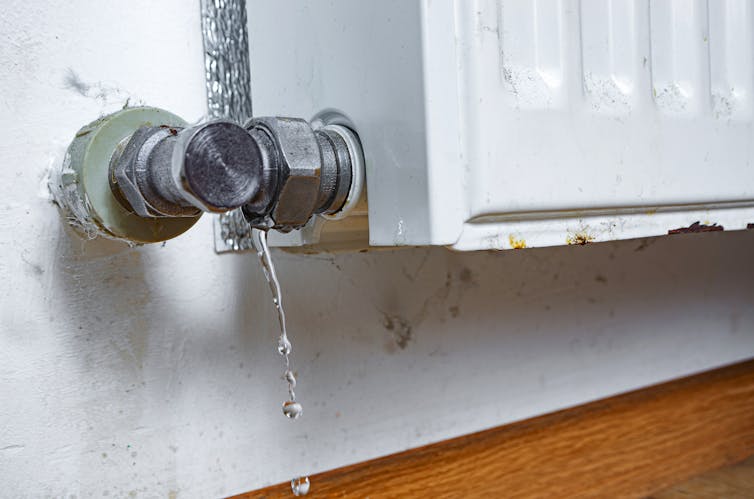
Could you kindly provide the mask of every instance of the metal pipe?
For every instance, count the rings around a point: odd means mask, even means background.
[[[141,217],[195,217],[200,211],[222,213],[242,207],[248,221],[252,226],[286,231],[303,226],[315,214],[337,212],[344,204],[351,185],[353,162],[351,155],[357,153],[351,150],[342,134],[352,132],[325,128],[315,131],[305,119],[270,117],[252,119],[244,127],[228,121],[215,121],[184,128],[144,126],[139,128],[113,153],[109,166],[110,190],[123,207]]]

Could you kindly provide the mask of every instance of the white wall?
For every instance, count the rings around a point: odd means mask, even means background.
[[[754,231],[503,253],[455,254],[438,248],[335,256],[277,255],[287,303],[304,417],[292,423],[280,414],[285,388],[279,359],[274,352],[275,316],[254,255],[214,255],[209,217],[182,238],[160,245],[131,249],[106,241],[82,242],[65,229],[41,184],[46,167],[57,160],[79,125],[123,105],[125,98],[167,108],[192,120],[205,112],[198,7],[179,0],[116,2],[8,0],[0,16],[0,410],[0,494],[9,497],[209,497],[230,494],[500,424],[754,356]],[[90,88],[83,95],[70,84],[74,75]]]

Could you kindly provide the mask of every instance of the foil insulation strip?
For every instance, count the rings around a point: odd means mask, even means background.
[[[201,0],[201,17],[204,54],[207,103],[209,118],[224,118],[243,123],[252,117],[250,60],[245,0]],[[240,209],[213,217],[215,251],[219,253],[252,250],[251,229]]]
[[[226,118],[242,123],[249,119],[252,115],[250,61],[247,29],[246,0],[201,0],[201,15],[203,42],[205,57],[205,73],[208,110],[210,118]]]

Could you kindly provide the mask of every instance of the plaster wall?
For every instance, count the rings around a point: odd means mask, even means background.
[[[285,392],[280,359],[275,352],[276,318],[255,255],[215,255],[209,217],[185,235],[167,244],[133,248],[106,241],[81,241],[64,226],[43,185],[47,166],[60,161],[65,147],[79,126],[128,102],[164,107],[192,121],[205,113],[199,8],[181,0],[115,2],[7,0],[0,17],[0,377],[0,495],[11,497],[219,497],[505,423],[754,356],[754,231],[711,234],[499,253],[454,253],[441,249],[411,249],[360,254],[303,256],[275,253],[284,289],[304,417],[292,423],[280,414]]]

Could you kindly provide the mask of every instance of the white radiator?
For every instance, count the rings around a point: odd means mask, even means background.
[[[463,250],[501,249],[585,243],[692,231],[744,229],[754,221],[754,180],[752,122],[754,4],[746,0],[648,0],[393,1],[350,0],[285,2],[267,0],[248,3],[254,113],[311,116],[333,108],[360,134],[366,154],[369,244],[376,245],[444,245]],[[366,224],[347,220],[323,225],[326,236],[366,247]],[[316,244],[322,224],[279,239],[278,244]]]

